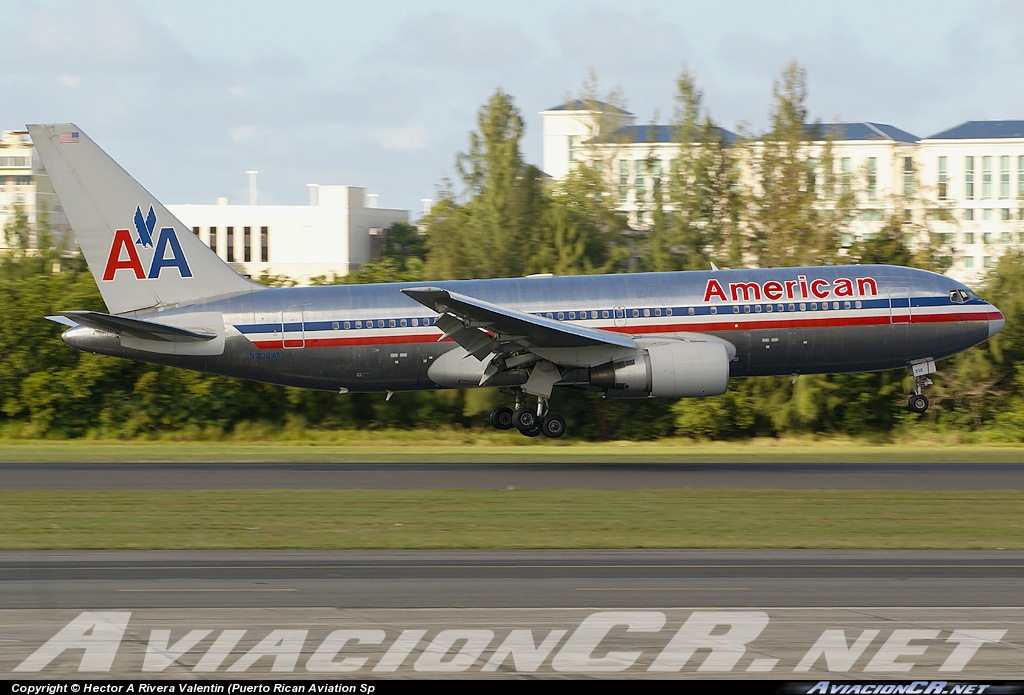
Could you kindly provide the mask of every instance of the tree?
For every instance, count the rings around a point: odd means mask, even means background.
[[[545,199],[541,184],[542,174],[537,168],[524,163],[519,149],[524,127],[523,120],[509,95],[498,89],[478,114],[478,131],[471,132],[469,151],[456,156],[457,169],[470,197],[461,213],[454,200],[442,200],[443,218],[431,214],[424,222],[428,236],[428,268],[440,267],[446,277],[493,277],[522,275],[530,269],[530,262],[544,242],[539,232]],[[441,249],[455,252],[460,262],[454,265],[450,258],[438,258]],[[448,239],[437,239],[438,235],[447,235]]]
[[[748,225],[752,233],[749,253],[758,265],[766,266],[831,264],[838,254],[840,235],[849,223],[854,201],[852,195],[843,189],[836,191],[830,134],[821,132],[820,126],[807,124],[806,96],[806,71],[795,63],[790,63],[774,85],[770,129],[759,142],[750,145],[749,152],[754,179],[748,211]]]

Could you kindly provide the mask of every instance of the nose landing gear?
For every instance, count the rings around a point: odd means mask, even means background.
[[[919,414],[926,412],[929,406],[929,401],[927,397],[923,395],[922,390],[926,387],[930,386],[934,383],[927,375],[936,372],[936,366],[934,360],[929,359],[924,361],[910,365],[910,372],[915,381],[914,391],[908,400],[907,409],[911,412]]]

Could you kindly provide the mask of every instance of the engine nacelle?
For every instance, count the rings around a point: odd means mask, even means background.
[[[590,372],[590,384],[609,389],[608,396],[632,398],[651,397],[681,398],[721,395],[727,390],[729,376],[729,364],[735,352],[731,345],[723,341],[710,340],[706,341],[670,341],[645,344],[640,341],[641,349],[629,358],[592,368]]]

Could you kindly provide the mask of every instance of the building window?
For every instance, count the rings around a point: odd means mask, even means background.
[[[994,218],[994,210],[990,208],[983,209],[983,221],[992,221]]]
[[[1024,155],[1019,155],[1017,164],[1018,178],[1018,186],[1017,197],[1023,199],[1024,199]]]
[[[965,209],[963,213],[963,217],[964,221],[974,221],[974,209]]]
[[[234,234],[232,225],[226,228],[226,258],[227,262],[234,262],[235,258],[234,249]]]
[[[999,198],[1003,200],[1009,199],[1010,195],[1010,158],[1008,155],[1000,156],[1000,183]]]
[[[269,262],[269,228],[264,226],[260,228],[261,246],[261,262],[265,263]]]
[[[975,258],[972,256],[968,256],[964,258],[964,267],[967,269],[973,269],[975,266]]]
[[[852,190],[852,163],[850,157],[843,157],[841,160],[841,175],[842,177],[841,184],[842,195],[850,195]]]
[[[948,192],[947,189],[948,180],[947,163],[947,156],[940,156],[938,159],[938,196],[939,200],[946,200]]]
[[[1000,217],[1002,221],[1009,221],[1011,218],[1011,214],[1010,216],[1011,210],[1008,208],[1001,208],[1000,211]]]
[[[982,199],[988,199],[992,197],[992,156],[984,156],[982,159]]]
[[[987,269],[993,267],[993,260],[992,256],[983,256],[983,267]]]
[[[873,157],[869,157],[867,161],[867,190],[868,200],[872,201],[877,200],[877,158]]]
[[[217,227],[209,227],[209,238],[208,240],[210,248],[217,252]]]
[[[619,165],[619,204],[623,205],[627,204],[629,180],[629,164],[628,160],[620,160]]]
[[[647,169],[647,162],[639,159],[636,163],[635,194],[635,200],[638,204],[643,202],[645,198],[645,176]]]
[[[965,156],[965,199],[973,200],[975,195],[974,188],[974,156]]]
[[[883,220],[883,215],[881,209],[865,209],[861,211],[861,220],[867,222],[877,222]]]
[[[577,140],[577,136],[568,136],[568,156],[569,162],[576,162],[575,149]]]
[[[974,232],[964,232],[964,243],[967,245],[974,245]]]
[[[1005,231],[1001,233],[1000,241],[1002,244],[1009,245],[1011,242],[1011,235],[1009,231]]]
[[[914,192],[913,189],[913,176],[914,170],[912,157],[903,157],[903,181],[904,197],[912,197]]]
[[[243,261],[247,263],[251,262],[251,227],[245,226],[243,229]]]
[[[662,163],[659,159],[652,163],[652,177],[653,185],[656,189],[662,185]]]
[[[192,230],[194,234],[194,235],[198,237],[200,234],[200,227],[193,227]]]

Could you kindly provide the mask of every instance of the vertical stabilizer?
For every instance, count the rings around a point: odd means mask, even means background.
[[[28,125],[34,144],[109,311],[114,314],[159,306],[195,304],[216,297],[258,290],[261,286],[238,275],[84,133],[72,124]]]

